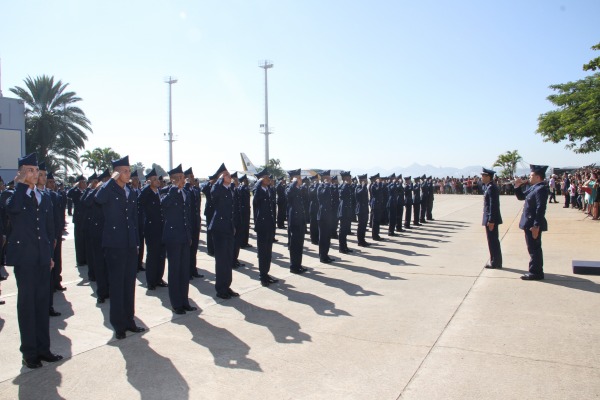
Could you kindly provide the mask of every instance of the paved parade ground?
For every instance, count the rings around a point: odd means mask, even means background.
[[[320,264],[316,246],[305,241],[304,265],[310,270],[302,275],[290,274],[285,232],[278,230],[271,273],[281,281],[265,289],[258,280],[255,235],[251,232],[252,249],[242,250],[239,259],[247,265],[234,271],[232,288],[242,296],[224,301],[214,297],[214,260],[206,254],[204,228],[197,263],[205,278],[191,280],[190,297],[199,310],[180,316],[172,314],[166,287],[147,292],[144,273],[137,274],[136,311],[138,325],[150,328],[142,334],[130,334],[123,340],[115,340],[108,319],[109,301],[97,306],[85,267],[75,268],[72,227],[64,242],[63,283],[69,290],[55,295],[55,309],[63,314],[51,320],[52,351],[65,356],[65,360],[33,371],[22,367],[16,312],[16,288],[12,267],[9,280],[2,283],[2,297],[7,303],[0,307],[0,399],[399,399],[599,399],[600,391],[600,276],[572,275],[571,260],[600,260],[598,245],[599,223],[559,204],[548,204],[549,231],[543,234],[546,280],[529,282],[518,279],[527,269],[528,258],[523,232],[517,227],[522,203],[511,196],[500,197],[504,224],[500,226],[504,270],[483,269],[489,255],[481,221],[483,197],[463,195],[436,195],[433,222],[368,247],[356,247],[356,236],[348,237],[352,255],[339,254],[335,239],[330,254],[338,260],[331,264]]]

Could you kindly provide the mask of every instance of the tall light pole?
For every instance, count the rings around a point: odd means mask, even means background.
[[[169,144],[169,170],[173,170],[173,153],[172,144],[175,140],[173,139],[172,124],[172,85],[178,81],[174,78],[170,76],[165,81],[169,86],[169,128],[168,137],[166,140]]]
[[[268,137],[271,132],[269,131],[268,118],[268,99],[267,76],[267,70],[273,67],[273,63],[268,60],[263,60],[259,65],[259,67],[264,69],[265,98],[265,120],[264,125],[265,145],[265,166],[267,166],[269,162],[269,142]]]

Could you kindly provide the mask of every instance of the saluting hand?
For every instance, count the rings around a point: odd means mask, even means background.
[[[111,176],[112,179],[116,181],[119,178],[120,174],[118,171],[114,171],[112,175]]]

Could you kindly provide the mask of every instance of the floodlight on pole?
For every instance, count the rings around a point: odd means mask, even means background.
[[[263,61],[259,62],[259,67],[264,69],[264,74],[265,96],[265,113],[264,130],[263,134],[265,135],[265,166],[267,166],[269,162],[269,142],[268,137],[271,132],[269,131],[268,116],[268,98],[267,75],[267,70],[273,67],[273,63],[267,59]]]
[[[175,140],[173,139],[172,122],[172,85],[178,82],[178,80],[170,76],[163,81],[169,85],[169,131],[167,134],[167,139],[165,139],[169,144],[169,170],[173,170],[173,150],[172,145]]]

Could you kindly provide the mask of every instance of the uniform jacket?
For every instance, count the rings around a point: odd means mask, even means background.
[[[97,192],[98,192],[99,188],[97,188],[87,192],[85,197],[82,197],[81,201],[89,208],[90,217],[89,222],[89,231],[92,237],[96,239],[102,238],[102,234],[104,227],[104,214],[101,205],[95,201],[95,197]]]
[[[344,183],[339,187],[339,204],[337,210],[337,218],[347,220],[351,220],[353,215],[352,200],[354,196],[351,185],[352,184]]]
[[[405,205],[409,206],[413,204],[413,184],[411,183],[405,183],[404,186],[404,196],[405,202],[404,200]]]
[[[317,218],[319,208],[318,197],[318,189],[320,185],[319,183],[313,183],[309,188],[309,210],[310,218],[314,220],[318,219]]]
[[[104,218],[104,226],[102,236],[102,247],[126,248],[130,248],[139,246],[138,224],[137,198],[137,193],[131,189],[126,197],[126,191],[117,184],[115,180],[111,178],[98,190],[95,196],[95,201],[102,206]]]
[[[548,198],[548,188],[544,182],[540,182],[523,191],[524,184],[515,189],[515,194],[518,199],[525,201],[519,226],[522,229],[528,229],[534,226],[539,226],[541,231],[546,231],[548,227],[546,217],[545,219],[546,206]]]
[[[7,264],[16,266],[25,265],[31,266],[40,265],[44,267],[49,267],[53,253],[55,234],[52,200],[47,193],[41,192],[41,201],[37,207],[32,198],[27,195],[28,185],[21,183],[16,183],[14,194],[7,200],[6,209],[10,219],[12,230],[7,239]]]
[[[201,188],[201,192],[205,195],[206,200],[205,201],[205,207],[204,214],[209,220],[212,216],[214,211],[211,196],[211,191],[213,186],[209,180],[208,182],[204,183]]]
[[[366,184],[362,185],[358,184],[356,188],[355,194],[356,198],[356,207],[355,211],[356,215],[367,215],[368,217],[369,211],[369,205],[368,188]]]
[[[160,193],[155,193],[149,185],[146,185],[142,190],[137,205],[143,209],[144,219],[144,225],[143,223],[145,237],[151,240],[160,241],[162,240],[162,236],[164,221],[162,209]]]
[[[234,224],[233,220],[234,216],[234,204],[233,193],[230,188],[223,185],[223,180],[221,177],[213,186],[211,190],[211,198],[212,200],[214,213],[208,228],[209,231],[234,234]]]
[[[266,232],[273,232],[275,229],[275,219],[272,207],[272,202],[270,196],[270,191],[267,187],[266,191],[258,183],[253,190],[253,205],[252,203],[254,214],[254,230],[261,233]]]
[[[304,211],[304,205],[302,191],[301,187],[299,187],[292,183],[288,187],[286,190],[287,212],[288,226],[292,227],[297,227],[301,226],[304,228],[306,224],[306,217]]]
[[[497,186],[492,182],[485,187],[484,197],[484,201],[483,218],[482,225],[486,225],[489,223],[493,223],[498,225],[503,223],[501,216],[500,210],[499,197],[499,191]]]
[[[330,183],[324,183],[319,186],[317,195],[319,204],[317,219],[319,221],[327,219],[328,220],[330,219],[333,211],[332,196],[332,188]]]
[[[192,199],[190,194],[184,189],[180,189],[176,186],[170,186],[168,192],[162,197],[161,202],[162,215],[164,219],[162,237],[163,243],[167,243],[190,244],[192,236],[192,227],[191,223],[192,213]]]

